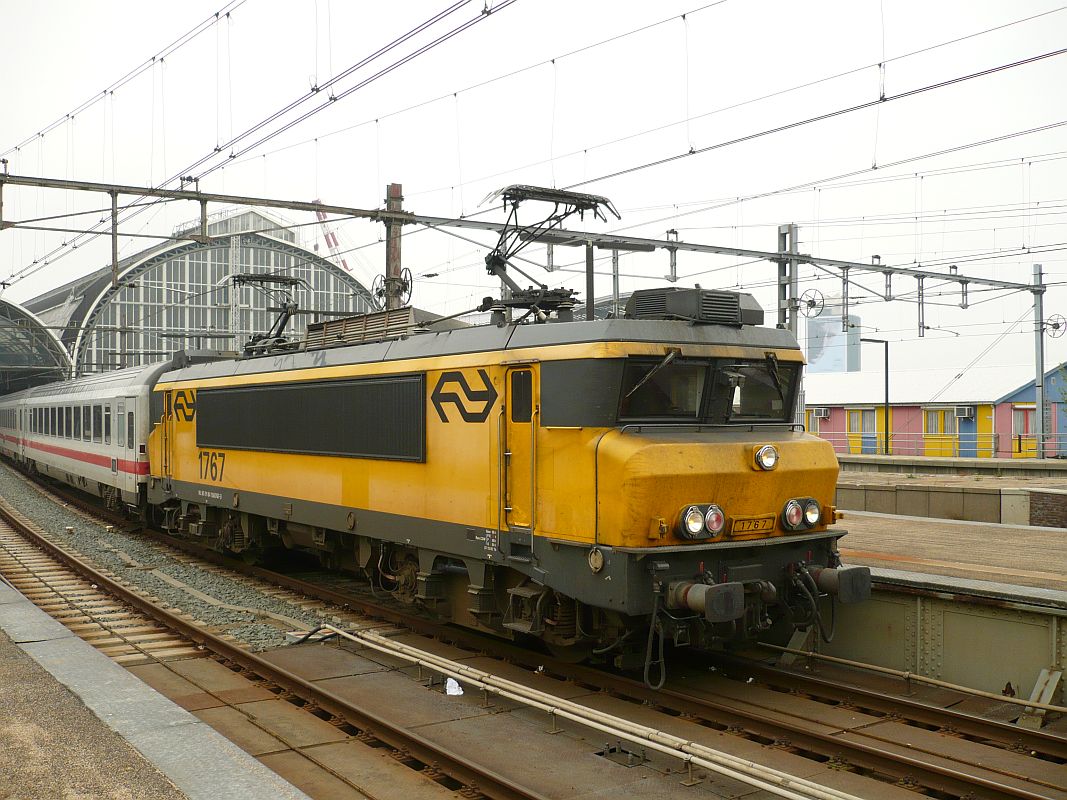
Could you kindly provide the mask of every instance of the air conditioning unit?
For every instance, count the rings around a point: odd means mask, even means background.
[[[826,407],[812,407],[812,414],[813,418],[818,419],[828,419],[830,416],[830,409]]]
[[[975,410],[973,406],[954,406],[954,416],[958,419],[973,419]]]

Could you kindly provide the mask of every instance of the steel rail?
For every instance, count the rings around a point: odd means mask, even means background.
[[[434,766],[462,784],[476,789],[488,797],[503,800],[549,800],[546,796],[517,784],[505,777],[378,715],[360,708],[349,701],[238,646],[206,631],[193,621],[162,608],[65,550],[29,525],[16,510],[0,499],[0,516],[21,534],[62,563],[99,586],[112,595],[209,650],[305,700],[314,703],[327,712],[370,734],[394,749],[409,754],[420,762]]]
[[[896,714],[918,723],[952,730],[974,739],[998,741],[1007,744],[1011,739],[1011,744],[1067,762],[1067,737],[1055,735],[1046,731],[1019,727],[1004,721],[987,719],[953,709],[928,704],[919,699],[898,695],[888,696],[878,691],[851,684],[838,683],[830,678],[811,673],[802,674],[740,656],[720,655],[716,659],[738,669],[768,685],[780,686],[838,702],[846,702],[854,706],[884,714]]]
[[[614,737],[645,745],[657,752],[680,759],[687,765],[693,764],[790,800],[862,800],[858,796],[745,759],[590,707],[492,674],[483,670],[397,642],[372,631],[347,631],[332,625],[324,625],[318,630],[327,630],[338,636],[383,653],[395,656],[476,687],[483,691],[545,712],[553,718],[560,717]]]

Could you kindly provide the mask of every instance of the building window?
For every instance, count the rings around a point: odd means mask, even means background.
[[[1034,434],[1035,427],[1034,420],[1035,409],[1031,407],[1013,407],[1012,413],[1013,423],[1012,427],[1014,436],[1030,436]]]
[[[956,421],[952,407],[946,409],[926,409],[924,413],[924,433],[931,435],[956,435]]]
[[[857,434],[864,433],[874,434],[877,430],[876,419],[876,413],[874,409],[850,409],[847,414],[848,424],[848,432]]]
[[[806,431],[813,434],[818,435],[819,433],[819,429],[820,419],[814,415],[814,410],[810,408],[805,410],[806,422]]]

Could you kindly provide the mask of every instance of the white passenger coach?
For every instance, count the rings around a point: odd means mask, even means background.
[[[0,452],[27,468],[102,497],[112,509],[121,505],[138,506],[143,498],[149,471],[146,443],[151,427],[151,390],[161,374],[175,366],[169,361],[145,367],[138,367],[96,374],[74,380],[42,385],[0,398]]]

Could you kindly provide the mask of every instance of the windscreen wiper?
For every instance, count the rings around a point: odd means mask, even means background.
[[[768,371],[774,383],[776,389],[784,407],[786,402],[779,374],[778,360],[776,354],[772,352],[766,352],[765,357]]]
[[[659,371],[668,365],[680,354],[680,350],[676,348],[672,348],[660,362],[654,367],[625,395],[624,399],[628,399],[655,375]]]

